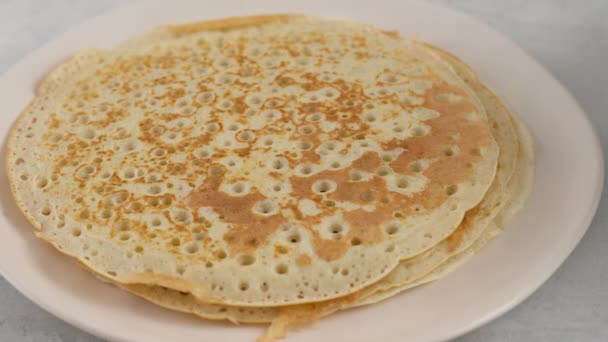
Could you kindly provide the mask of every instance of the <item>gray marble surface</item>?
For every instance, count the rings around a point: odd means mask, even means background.
[[[510,37],[548,68],[576,97],[590,116],[600,134],[604,150],[608,151],[608,44],[608,0],[435,0],[435,2],[460,10],[482,20]],[[608,341],[608,210],[607,189],[605,189],[598,213],[591,227],[577,248],[551,279],[527,300],[497,320],[458,339],[460,341]],[[76,23],[125,3],[118,0],[0,0],[0,74],[5,71],[20,58]],[[42,310],[21,295],[0,276],[0,341],[38,341],[87,342],[100,340],[65,323]]]

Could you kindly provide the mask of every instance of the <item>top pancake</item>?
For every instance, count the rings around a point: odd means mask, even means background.
[[[237,19],[162,29],[110,51],[83,51],[53,71],[41,85],[37,96],[16,122],[9,141],[8,172],[16,201],[38,230],[37,235],[114,282],[159,285],[187,292],[204,301],[234,305],[267,306],[312,302],[346,295],[380,279],[402,260],[425,251],[453,232],[466,212],[480,201],[494,177],[498,152],[482,107],[474,93],[448,68],[420,46],[393,38],[367,25],[294,16]]]

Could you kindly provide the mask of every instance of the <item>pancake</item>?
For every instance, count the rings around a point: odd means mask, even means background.
[[[346,307],[353,304],[360,305],[378,297],[380,292],[385,296],[396,288],[424,281],[430,281],[430,277],[425,275],[431,271],[435,274],[444,274],[433,270],[457,254],[467,254],[473,242],[481,237],[490,221],[501,211],[508,210],[503,206],[516,194],[520,193],[521,186],[517,185],[521,177],[511,180],[518,164],[518,160],[526,156],[530,159],[529,152],[525,155],[519,153],[519,137],[518,130],[511,122],[511,115],[506,107],[482,85],[469,75],[468,82],[481,96],[493,128],[492,132],[500,147],[499,163],[501,166],[488,192],[477,208],[467,212],[464,220],[454,234],[424,254],[404,261],[386,277],[379,282],[364,289],[344,299],[338,299],[334,302],[327,303],[330,308]],[[210,319],[224,319],[246,323],[270,322],[279,312],[270,308],[257,308],[253,311],[249,308],[215,305],[198,301],[190,295],[164,288],[142,285],[129,285],[124,288],[157,304],[180,311],[189,312]],[[465,76],[465,65],[457,60],[450,60],[453,66],[459,70],[459,75]],[[526,160],[521,159],[518,172],[523,172]],[[314,307],[316,312],[321,312],[320,305]],[[441,55],[448,60],[447,55]],[[353,298],[360,298],[357,302]]]
[[[464,79],[477,93],[484,105],[500,148],[500,159],[496,176],[487,194],[478,206],[468,212],[460,226],[452,235],[429,251],[409,260],[405,260],[386,277],[377,283],[348,296],[324,303],[287,307],[280,311],[261,341],[271,341],[285,336],[289,330],[305,325],[338,310],[373,304],[391,297],[406,290],[441,278],[456,269],[465,262],[501,231],[504,227],[523,206],[531,192],[534,176],[534,156],[532,140],[524,124],[517,119],[491,90],[481,83],[470,67],[456,57],[438,48],[426,45],[453,67],[458,75]]]
[[[114,283],[156,285],[188,293],[206,303],[258,307],[316,302],[345,296],[373,284],[391,272],[400,261],[422,254],[453,233],[467,212],[481,201],[495,177],[498,149],[479,98],[447,65],[419,44],[395,39],[368,25],[297,16],[255,17],[165,28],[111,51],[83,51],[56,69],[42,82],[38,94],[13,127],[8,145],[7,168],[14,199],[36,229],[36,235]]]

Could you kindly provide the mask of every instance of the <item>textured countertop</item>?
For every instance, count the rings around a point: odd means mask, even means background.
[[[581,1],[563,0],[436,0],[434,1],[467,13],[487,23],[507,35],[537,59],[557,77],[575,96],[589,115],[601,137],[604,151],[608,151],[608,53],[608,0],[585,0]],[[460,341],[608,341],[608,201],[605,187],[599,210],[591,227],[577,248],[558,271],[532,296],[513,310],[489,324],[457,340]],[[25,55],[75,24],[126,2],[117,0],[52,0],[0,0],[0,74]],[[67,324],[45,312],[20,294],[0,276],[0,341],[98,341],[100,340]]]

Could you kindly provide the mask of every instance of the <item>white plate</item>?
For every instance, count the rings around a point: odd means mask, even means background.
[[[386,29],[397,29],[405,34],[420,33],[421,38],[453,52],[474,67],[484,81],[497,91],[529,126],[536,141],[537,155],[536,183],[533,194],[525,210],[508,230],[468,263],[444,279],[398,296],[380,304],[335,315],[290,336],[288,341],[335,340],[355,341],[392,340],[426,341],[447,339],[464,333],[489,321],[521,302],[544,282],[571,252],[588,227],[599,201],[603,177],[603,162],[598,140],[581,108],[559,83],[535,61],[510,41],[490,28],[468,17],[428,3],[413,1],[294,0],[176,1],[145,2],[98,17],[70,31],[23,59],[1,78],[0,135],[4,145],[10,125],[32,97],[37,82],[51,67],[82,47],[110,47],[135,34],[165,23],[173,23],[247,14],[297,12],[336,17],[346,17],[375,24]],[[0,268],[4,277],[26,296],[53,314],[81,328],[106,339],[132,341],[235,341],[252,340],[262,332],[261,327],[239,326],[205,321],[159,308],[95,279],[66,257],[34,238],[31,227],[12,202],[6,177],[0,177]]]

